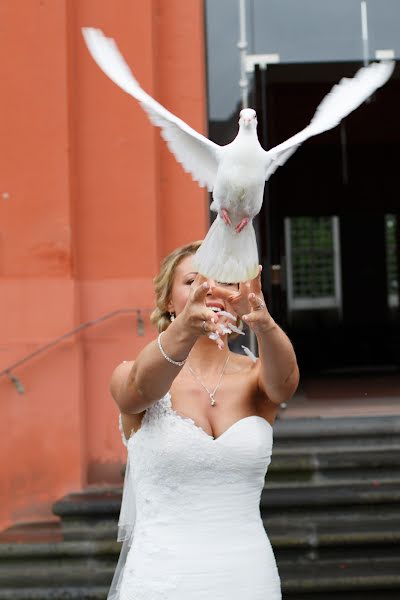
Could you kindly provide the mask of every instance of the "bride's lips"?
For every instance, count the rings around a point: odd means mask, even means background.
[[[215,308],[220,310],[224,310],[224,306],[222,304],[218,303],[214,302],[216,303],[210,302],[212,303],[206,303],[206,306],[210,308]]]

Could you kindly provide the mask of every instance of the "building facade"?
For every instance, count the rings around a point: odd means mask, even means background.
[[[115,39],[139,81],[149,93],[199,131],[206,132],[204,17],[202,0],[182,1],[91,0],[46,2],[5,0],[0,6],[1,32],[1,93],[0,128],[2,142],[0,162],[0,362],[1,484],[0,529],[16,522],[50,518],[52,502],[68,492],[112,482],[120,484],[124,452],[118,432],[118,410],[109,393],[109,379],[115,366],[125,359],[132,359],[156,334],[149,322],[149,312],[154,305],[152,280],[164,255],[177,246],[203,237],[208,225],[208,198],[175,161],[137,103],[118,88],[101,72],[87,51],[81,32],[82,26],[96,26]],[[83,324],[99,320],[12,369],[13,364]]]
[[[175,247],[203,236],[209,224],[208,197],[177,164],[137,103],[114,85],[95,65],[84,44],[80,28],[93,25],[114,39],[146,91],[200,132],[208,132],[211,139],[224,145],[235,137],[240,107],[239,3],[233,0],[147,0],[25,1],[3,0],[0,7],[1,38],[0,180],[0,423],[1,486],[0,529],[21,521],[49,520],[52,503],[66,493],[104,484],[120,484],[124,451],[118,435],[118,412],[108,390],[111,372],[123,359],[132,359],[155,334],[148,317],[154,303],[152,282],[163,256]],[[263,210],[256,223],[268,307],[294,343],[302,373],[398,366],[400,358],[398,309],[399,253],[397,150],[400,139],[400,121],[397,116],[400,97],[399,73],[397,68],[390,82],[335,129],[308,141],[267,183]],[[306,126],[320,100],[342,76],[352,76],[362,64],[375,58],[400,57],[400,9],[397,0],[337,0],[331,4],[317,0],[246,0],[247,54],[254,58],[248,69],[249,103],[258,111],[260,142],[269,149]],[[360,14],[363,3],[367,9],[368,37]]]

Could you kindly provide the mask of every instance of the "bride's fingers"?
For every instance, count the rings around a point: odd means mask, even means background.
[[[250,293],[248,297],[251,306],[253,310],[254,311],[261,310],[266,308],[266,306],[265,302],[263,298],[253,293]]]
[[[259,268],[257,276],[254,279],[250,280],[250,284],[249,287],[251,291],[252,292],[256,294],[256,295],[262,293],[261,276],[262,269],[262,265],[259,265]]]
[[[199,302],[204,301],[205,298],[210,288],[209,284],[207,280],[203,280],[200,284],[195,287],[193,292],[192,299],[195,302]],[[197,276],[194,282],[195,283],[197,278]]]
[[[194,282],[192,282],[196,285],[199,285],[204,282],[207,281],[207,278],[200,273],[197,273],[194,279]]]
[[[244,295],[245,295],[246,297],[250,290],[250,282],[248,281],[244,281],[246,282],[241,282],[239,285],[239,292]]]
[[[212,291],[213,295],[226,301],[231,302],[233,301],[240,296],[240,292],[233,292],[220,286],[212,286]]]

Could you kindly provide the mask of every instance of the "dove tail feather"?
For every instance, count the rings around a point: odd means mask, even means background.
[[[194,269],[204,276],[226,283],[235,283],[248,280],[257,276],[259,263],[257,246],[254,228],[251,220],[239,234],[230,226],[225,224],[221,218],[217,216],[200,247],[193,258]]]

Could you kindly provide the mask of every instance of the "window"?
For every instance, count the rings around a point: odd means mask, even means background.
[[[337,308],[341,312],[342,305],[341,292],[339,233],[339,220],[337,216],[301,216],[301,217],[285,217],[285,245],[287,254],[286,265],[286,276],[288,308],[289,312],[297,310],[312,309]]]

